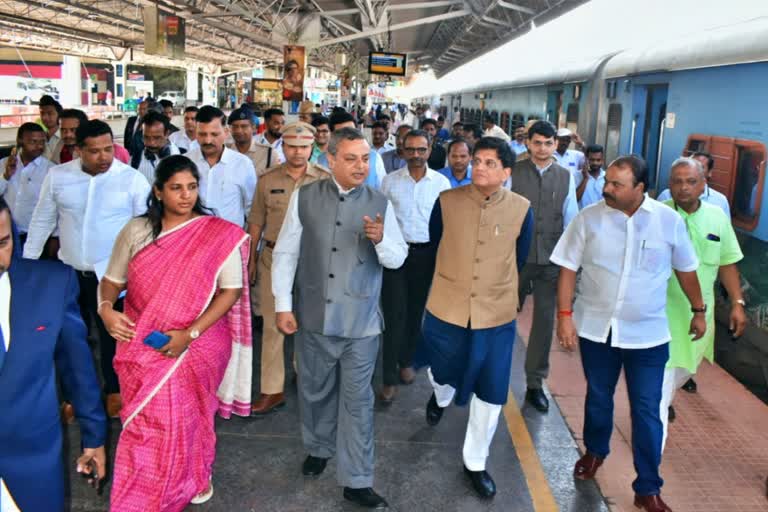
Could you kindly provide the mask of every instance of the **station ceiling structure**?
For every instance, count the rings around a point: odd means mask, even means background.
[[[534,23],[538,25],[563,14],[588,0],[205,0],[0,0],[0,45],[109,60],[122,60],[129,52],[133,63],[173,67],[199,66],[204,69],[234,70],[282,64],[283,45],[296,44],[307,46],[310,64],[338,71],[338,54],[345,54],[347,62],[362,62],[371,50],[390,51],[409,54],[409,72],[430,65],[438,77],[479,55],[527,32]],[[186,57],[184,61],[144,54],[144,28],[143,11],[144,7],[154,7],[184,18],[186,26]]]

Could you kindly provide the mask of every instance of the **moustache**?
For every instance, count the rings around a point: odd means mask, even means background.
[[[610,194],[604,192],[602,195],[604,199],[616,200],[615,199],[615,197]]]

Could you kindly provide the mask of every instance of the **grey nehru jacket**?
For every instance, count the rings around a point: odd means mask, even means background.
[[[383,329],[383,318],[380,311],[379,302],[382,280],[382,269],[374,245],[365,235],[363,217],[368,216],[374,220],[379,213],[384,217],[387,211],[387,196],[376,190],[363,186],[341,196],[334,180],[322,180],[302,187],[298,192],[298,213],[303,229],[295,285],[295,308],[297,320],[303,329],[324,335],[348,338],[361,338],[380,334]]]
[[[512,191],[521,195],[530,201],[535,217],[535,236],[528,255],[527,262],[544,265],[550,264],[549,259],[553,250],[564,230],[563,205],[568,195],[571,172],[554,162],[542,175],[538,170],[532,160],[528,159],[514,164],[512,172]]]

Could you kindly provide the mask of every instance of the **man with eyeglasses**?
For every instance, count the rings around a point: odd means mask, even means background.
[[[526,401],[542,414],[548,411],[549,402],[542,388],[543,381],[549,374],[549,359],[554,323],[557,283],[559,267],[550,262],[551,253],[564,230],[578,212],[577,198],[574,179],[571,172],[553,161],[552,157],[557,145],[555,127],[547,121],[536,121],[528,131],[528,150],[531,158],[516,163],[512,172],[512,190],[529,200],[535,214],[535,232],[525,267],[521,271],[519,282],[519,302],[521,309],[526,297],[532,288],[534,299],[533,323],[528,340],[525,368],[527,382]]]
[[[330,120],[326,117],[321,115],[314,118],[311,123],[315,130],[315,141],[310,158],[310,163],[316,163],[327,153],[331,135],[330,124]]]
[[[472,184],[442,192],[433,208],[429,224],[430,252],[437,257],[423,324],[423,340],[415,357],[417,366],[427,366],[433,392],[426,407],[426,421],[431,427],[438,424],[446,407],[453,401],[460,406],[470,404],[469,418],[463,448],[464,471],[476,493],[483,498],[492,498],[496,492],[495,483],[486,470],[486,463],[502,407],[507,401],[518,310],[518,273],[525,263],[533,234],[533,214],[529,201],[503,187],[515,160],[514,154],[505,141],[495,137],[483,137],[474,146]]]
[[[403,141],[405,137],[413,128],[407,124],[402,124],[397,128],[395,140],[396,144],[396,148],[386,152],[381,155],[385,168],[386,173],[388,174],[398,170],[406,166],[407,164],[403,150]]]
[[[440,193],[451,188],[448,179],[426,165],[430,155],[430,138],[427,132],[420,130],[413,130],[404,137],[403,150],[408,166],[385,176],[381,189],[393,205],[397,220],[409,249],[405,263],[399,269],[384,269],[382,290],[382,301],[385,326],[383,341],[383,387],[379,396],[382,402],[389,403],[394,399],[398,383],[411,384],[415,377],[412,360],[414,352],[420,338],[420,327],[432,277],[433,255],[430,251],[429,221],[432,209]]]

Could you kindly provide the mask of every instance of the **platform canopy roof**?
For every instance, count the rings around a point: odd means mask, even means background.
[[[362,63],[372,49],[409,54],[409,72],[430,66],[439,76],[483,53],[527,32],[533,23],[540,24],[582,4],[587,0],[215,0],[0,0],[0,45],[120,61],[129,50],[134,62],[175,67],[201,66],[211,71],[244,69],[282,63],[282,47],[287,44],[305,45],[309,52],[309,63],[332,70],[340,68],[338,54],[347,54],[346,61]],[[186,58],[182,61],[144,54],[144,7],[153,6],[184,18],[186,26]]]

